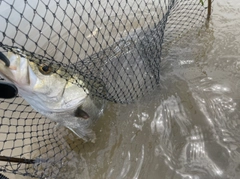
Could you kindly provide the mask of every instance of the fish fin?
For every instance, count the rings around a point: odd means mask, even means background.
[[[81,107],[79,107],[75,110],[74,115],[75,117],[79,117],[85,119],[89,119],[90,115],[89,117],[88,113],[81,109]]]
[[[95,132],[91,129],[85,129],[85,130],[81,128],[70,128],[68,126],[68,130],[69,129],[78,137],[81,138],[85,141],[87,142],[89,141],[93,143],[95,143],[96,137],[96,136]]]

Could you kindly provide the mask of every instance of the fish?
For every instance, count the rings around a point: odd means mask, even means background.
[[[84,82],[76,75],[75,77],[73,72],[68,73],[69,69],[46,63],[42,60],[30,58],[30,54],[24,54],[21,50],[17,50],[17,52],[8,51],[6,56],[0,51],[0,74],[6,81],[10,82],[16,86],[18,90],[18,94],[28,102],[32,108],[44,116],[58,124],[66,127],[79,137],[86,141],[94,142],[96,138],[96,134],[92,129],[92,127],[95,122],[102,114],[105,106],[104,100],[90,95],[88,90],[78,85],[84,86]],[[72,82],[77,80],[77,84]]]

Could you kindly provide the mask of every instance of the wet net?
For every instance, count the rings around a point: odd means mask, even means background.
[[[89,95],[98,97],[115,103],[132,103],[151,91],[158,85],[160,76],[161,55],[162,49],[177,39],[186,36],[189,31],[197,31],[207,21],[209,2],[200,0],[170,0],[114,1],[106,0],[102,1],[96,0],[85,1],[69,0],[62,1],[58,0],[36,0],[32,1],[22,0],[0,0],[0,51],[4,53],[8,51],[21,55],[19,51],[27,56],[29,60],[39,64],[46,64],[53,65],[56,73],[60,67],[64,69],[64,74],[59,72],[60,76],[84,89]],[[79,147],[79,141],[75,143],[76,137],[64,127],[56,127],[56,124],[38,113],[19,96],[13,99],[1,100],[0,109],[0,171],[41,178],[60,178],[59,173],[64,177],[69,178],[69,174],[64,175],[64,170],[70,161],[76,160],[76,154],[75,149]],[[65,141],[72,141],[70,145]]]

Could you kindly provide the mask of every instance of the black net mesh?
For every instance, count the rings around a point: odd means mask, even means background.
[[[112,1],[108,0],[104,1],[94,0],[87,1],[67,0],[45,0],[32,1],[22,0],[0,0],[0,51],[4,53],[11,51],[16,54],[26,55],[30,61],[40,64],[45,63],[53,65],[56,73],[60,67],[64,67],[64,73],[58,73],[62,77],[78,85],[90,95],[99,97],[116,103],[132,103],[153,89],[158,85],[162,48],[184,35],[191,30],[198,29],[206,21],[208,2],[199,0],[170,0]],[[0,171],[42,178],[50,176],[55,179],[71,159],[75,160],[75,154],[73,150],[79,146],[79,142],[65,127],[58,127],[52,122],[32,109],[20,96],[14,99],[1,100],[0,109]],[[66,141],[77,140],[78,145],[72,142],[70,147]]]

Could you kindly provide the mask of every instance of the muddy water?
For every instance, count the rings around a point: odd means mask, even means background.
[[[215,2],[209,28],[203,30],[196,36],[181,39],[178,43],[172,44],[170,49],[165,54],[162,62],[161,85],[157,90],[136,104],[126,106],[110,104],[104,115],[97,125],[98,140],[96,144],[87,144],[81,154],[82,159],[85,163],[85,171],[78,177],[95,178],[172,178],[176,179],[181,178],[207,179],[212,178],[238,178],[240,170],[240,132],[239,128],[240,120],[240,93],[240,74],[239,70],[240,66],[239,54],[240,44],[239,28],[240,20],[240,4],[237,0],[229,2],[225,1]]]
[[[208,28],[204,28],[196,35],[190,35],[173,44],[164,51],[162,62],[160,87],[135,104],[128,105],[108,104],[106,111],[95,127],[97,138],[96,143],[85,143],[70,136],[65,138],[66,144],[72,148],[74,159],[70,161],[70,166],[61,170],[61,175],[57,178],[96,179],[120,179],[124,178],[129,179],[161,178],[168,179],[208,179],[212,178],[221,179],[238,179],[240,174],[240,97],[240,71],[240,42],[239,30],[240,26],[240,3],[236,0],[230,1],[223,0],[214,2],[213,13]]]

